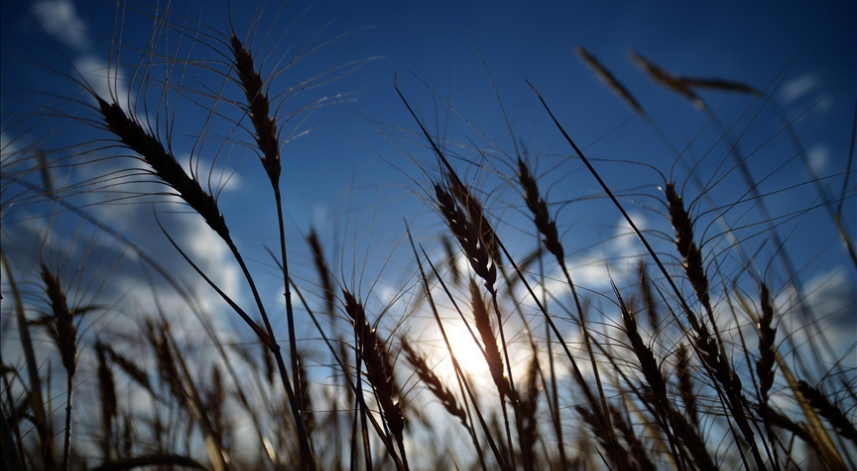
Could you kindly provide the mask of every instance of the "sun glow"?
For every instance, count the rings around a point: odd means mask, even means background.
[[[444,322],[444,329],[455,357],[464,373],[472,379],[477,380],[490,378],[490,373],[480,345],[471,334],[460,319],[452,322]],[[455,374],[449,352],[446,345],[442,345],[442,353],[444,360],[441,364],[445,370],[443,374],[452,378]],[[474,328],[474,334],[478,335]]]

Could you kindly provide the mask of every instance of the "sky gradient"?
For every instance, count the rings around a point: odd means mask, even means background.
[[[277,236],[270,191],[255,155],[229,140],[253,141],[232,122],[208,121],[213,100],[228,117],[229,103],[211,96],[237,97],[235,85],[206,69],[225,70],[216,46],[231,25],[260,59],[263,78],[279,70],[306,44],[316,45],[345,34],[267,81],[275,104],[293,85],[330,70],[333,80],[285,102],[280,117],[308,103],[320,104],[290,123],[281,118],[283,147],[283,191],[296,276],[312,280],[312,261],[302,237],[315,226],[344,285],[372,292],[387,304],[408,274],[408,262],[392,256],[403,242],[406,221],[415,228],[418,242],[434,248],[444,229],[430,202],[430,182],[441,177],[433,155],[396,90],[395,83],[434,138],[442,138],[455,156],[484,165],[481,169],[461,163],[461,174],[478,185],[503,234],[515,241],[517,227],[527,223],[518,194],[500,184],[512,175],[515,144],[530,154],[559,221],[573,271],[581,284],[599,290],[607,287],[605,258],[611,260],[612,275],[629,282],[630,264],[621,260],[643,253],[617,212],[559,134],[527,81],[538,89],[570,135],[587,152],[644,227],[662,229],[660,243],[672,237],[656,197],[665,179],[677,181],[690,201],[702,192],[713,198],[698,205],[703,236],[723,242],[713,214],[723,211],[760,256],[751,264],[779,287],[785,303],[787,277],[780,270],[758,222],[761,209],[751,202],[725,212],[726,205],[749,194],[728,150],[739,136],[742,155],[781,230],[814,296],[836,294],[829,315],[846,323],[857,301],[854,267],[849,264],[826,207],[783,123],[790,120],[811,166],[830,195],[842,195],[857,96],[857,43],[855,2],[519,2],[514,1],[336,2],[266,4],[264,12],[234,1],[230,10],[221,2],[173,3],[169,27],[153,44],[151,15],[164,13],[153,1],[129,4],[120,23],[111,2],[42,1],[2,2],[2,144],[4,157],[32,146],[66,150],[77,141],[99,147],[105,137],[83,120],[99,120],[78,82],[84,78],[99,92],[106,91],[105,70],[115,77],[120,98],[137,97],[137,113],[150,119],[161,132],[172,131],[173,151],[180,160],[198,162],[236,236],[260,273],[275,272],[263,246],[275,247]],[[74,235],[76,229],[38,215],[47,205],[4,208],[4,248],[37,250],[41,232],[50,227],[69,261],[121,251],[121,244]],[[240,278],[226,251],[198,217],[166,211],[162,215],[176,240],[229,292],[242,299]],[[677,75],[735,80],[765,91],[763,99],[707,90],[701,94],[718,118],[693,108],[688,101],[652,82],[628,57],[629,50],[637,52]],[[152,204],[93,206],[92,212],[152,253],[176,253],[154,223]],[[134,72],[138,54],[151,44],[170,60],[187,57],[197,61],[170,78],[175,94],[158,103],[161,57],[151,63],[153,80],[142,86]],[[632,93],[653,120],[641,120],[573,52],[577,45],[587,47]],[[108,272],[126,294],[141,287],[134,262],[124,259],[90,268]],[[60,170],[53,178],[85,179],[125,161],[111,160],[99,165]],[[853,169],[843,208],[849,234],[856,235]],[[167,269],[189,279],[194,276],[178,255],[165,258]],[[270,303],[282,302],[276,277],[262,283]],[[77,204],[97,204],[100,193],[76,195]],[[739,277],[743,261],[726,272]],[[704,192],[690,176],[701,177]]]

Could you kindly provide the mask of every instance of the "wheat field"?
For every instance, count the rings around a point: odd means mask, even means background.
[[[500,34],[506,21],[521,21],[523,34],[545,30],[533,41],[556,42],[554,28],[526,29],[532,11],[504,4],[488,10],[474,2],[411,10],[382,6],[395,20],[387,24],[375,10],[342,4],[337,24],[333,8],[273,3],[103,2],[96,10],[66,0],[42,0],[3,9],[2,89],[2,384],[0,384],[4,470],[857,470],[857,176],[853,161],[857,121],[852,77],[818,86],[817,76],[801,72],[817,59],[798,50],[765,62],[745,57],[736,45],[729,59],[667,57],[641,35],[638,44],[589,46],[581,31],[560,52]],[[426,39],[428,46],[398,57],[396,50]],[[727,65],[745,58],[750,80]],[[377,28],[363,28],[364,14],[379,17]],[[571,14],[562,7],[542,13],[559,19]],[[840,66],[854,72],[854,57]]]

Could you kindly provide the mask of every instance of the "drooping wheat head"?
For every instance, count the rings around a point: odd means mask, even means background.
[[[146,130],[137,119],[127,115],[118,103],[108,103],[100,97],[96,97],[107,128],[111,132],[127,147],[138,154],[151,169],[152,174],[158,178],[161,182],[170,187],[190,206],[201,215],[208,225],[225,241],[231,241],[227,226],[214,198],[203,190],[198,181],[187,174],[173,155],[167,151],[163,143],[155,136]]]

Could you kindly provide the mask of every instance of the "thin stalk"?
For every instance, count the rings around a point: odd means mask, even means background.
[[[36,421],[36,427],[42,447],[42,455],[46,469],[56,469],[54,442],[52,438],[53,436],[47,428],[48,424],[41,387],[41,382],[39,374],[32,341],[29,331],[21,297],[7,260],[4,254],[0,251],[0,259],[8,280],[15,304],[17,324],[23,351],[25,356],[29,383],[28,394],[30,406]]]
[[[688,320],[695,324],[698,323],[685,299],[681,294],[674,281],[652,247],[624,208],[577,145],[571,138],[555,116],[537,89],[528,81],[531,88],[535,93],[566,141],[570,144],[584,164],[632,228],[654,260],[679,300],[685,312],[688,316]],[[733,418],[739,421],[739,428],[744,432],[756,463],[760,469],[766,469],[758,449],[752,437],[752,432],[747,433],[749,427],[746,421],[746,414],[739,409],[742,405],[742,401],[727,390],[727,397],[724,398],[719,383],[718,375],[708,366],[706,369],[711,377],[715,380],[714,385],[724,404],[731,409]],[[694,331],[701,332],[701,325],[696,325]],[[697,354],[701,356],[703,352],[696,348]],[[720,360],[725,362],[725,357]]]
[[[428,283],[428,279],[423,268],[422,261],[419,257],[409,227],[405,228],[420,272],[422,283],[434,317],[440,331],[454,368],[458,384],[462,394],[466,393],[485,433],[490,447],[502,469],[509,469],[490,434],[488,429],[466,377],[454,353],[441,320]],[[458,310],[457,304],[425,252],[426,259],[445,292]],[[472,424],[468,429],[477,449],[482,467],[486,469],[481,449]],[[471,411],[468,406],[468,413]]]

